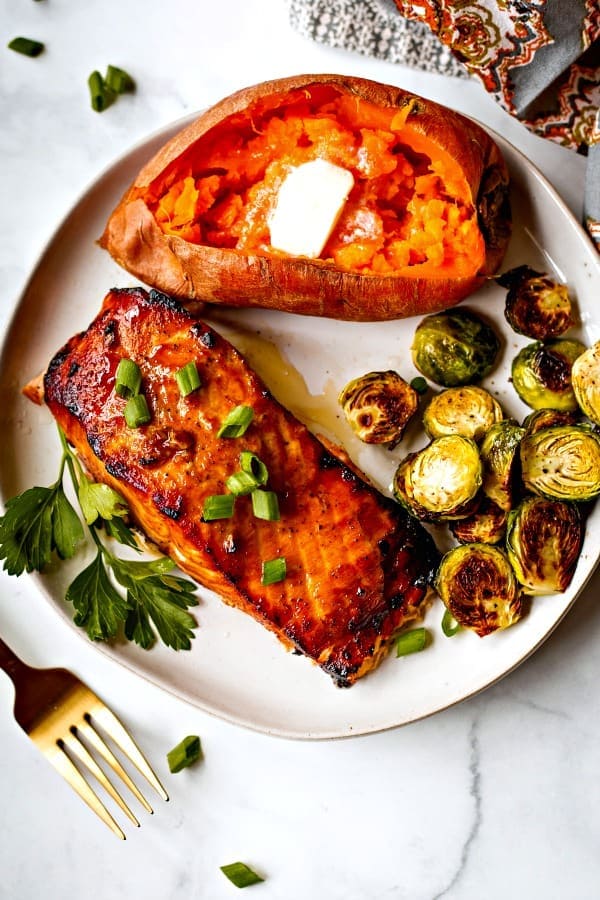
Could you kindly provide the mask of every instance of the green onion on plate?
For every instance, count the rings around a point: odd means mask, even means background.
[[[225,419],[224,419],[218,432],[218,437],[223,438],[236,438],[241,436],[245,433],[253,419],[254,413],[252,407],[245,405],[239,405],[229,412]]]
[[[201,381],[195,361],[191,361],[177,371],[175,376],[181,396],[186,397],[201,387]]]
[[[396,641],[396,656],[400,657],[424,650],[428,644],[430,638],[429,633],[426,628],[420,627],[400,634]]]
[[[224,494],[220,495],[211,495],[206,498],[203,505],[202,517],[204,521],[212,521],[222,519],[231,518],[234,510],[235,498],[234,494]]]
[[[270,521],[277,521],[280,517],[279,505],[277,496],[274,492],[257,489],[251,494],[251,497],[254,517]]]
[[[286,557],[279,557],[274,559],[263,561],[262,566],[262,574],[261,581],[264,586],[280,582],[285,579],[287,572]]]
[[[151,414],[149,410],[145,396],[142,394],[137,394],[128,399],[123,411],[126,423],[131,428],[137,428],[151,421]]]
[[[446,609],[441,622],[441,627],[443,632],[446,637],[451,637],[461,630],[461,624],[455,619],[450,610]]]
[[[202,751],[200,738],[196,735],[188,735],[167,754],[167,758],[169,769],[171,773],[176,773],[191,765],[202,757]]]
[[[127,358],[122,358],[119,362],[115,375],[115,384],[114,389],[118,396],[124,398],[128,398],[136,395],[140,393],[142,378],[141,371],[137,363]]]
[[[244,888],[264,881],[264,879],[251,869],[249,866],[242,862],[234,862],[220,867],[221,870],[230,881],[238,888]]]

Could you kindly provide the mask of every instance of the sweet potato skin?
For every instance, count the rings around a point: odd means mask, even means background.
[[[430,577],[439,559],[431,537],[401,507],[369,486],[338,450],[325,446],[277,402],[239,354],[226,340],[165,295],[139,289],[112,290],[106,297],[101,312],[86,331],[73,337],[52,359],[44,376],[45,402],[93,477],[114,487],[125,497],[135,522],[180,568],[231,604],[249,613],[282,641],[317,662],[339,685],[348,686],[379,664],[399,628],[421,615],[428,603]],[[246,448],[257,454],[269,468],[269,487],[279,495],[280,521],[264,521],[253,516],[249,497],[239,498],[232,518],[205,523],[202,516],[204,498],[225,492],[226,478],[239,467],[239,452]],[[115,369],[123,356],[136,360],[142,370],[144,392],[152,412],[151,424],[129,430],[123,419],[123,400],[114,394]],[[240,402],[253,406],[254,423],[240,440],[218,438],[217,430],[225,415]],[[195,359],[201,376],[201,389],[184,399],[179,395],[174,373],[190,359]],[[288,570],[284,581],[268,586],[261,585],[261,561],[285,556]]]
[[[110,217],[99,243],[127,270],[150,285],[185,300],[197,300],[237,307],[257,306],[302,314],[358,321],[377,321],[425,314],[450,307],[470,294],[498,269],[510,238],[510,210],[508,202],[508,173],[500,151],[491,137],[478,125],[455,112],[399,88],[351,76],[329,75],[301,75],[267,82],[244,89],[220,101],[174,137],[143,168]],[[250,104],[275,102],[276,96],[311,85],[329,85],[376,105],[399,110],[412,102],[409,127],[446,151],[460,165],[468,183],[486,245],[486,258],[480,270],[467,277],[424,277],[365,274],[343,271],[324,260],[247,254],[231,249],[189,243],[177,236],[164,234],[144,200],[144,191],[193,144],[226,118],[243,112]]]

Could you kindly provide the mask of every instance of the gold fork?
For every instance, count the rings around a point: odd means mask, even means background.
[[[89,806],[119,838],[125,840],[125,834],[75,764],[75,760],[89,771],[135,825],[139,827],[139,822],[89,750],[88,746],[100,757],[124,783],[148,812],[154,812],[151,807],[102,737],[96,726],[103,730],[164,800],[168,800],[168,796],[144,756],[115,715],[85,684],[68,670],[61,668],[40,669],[31,667],[22,662],[0,638],[0,666],[11,678],[15,687],[14,715],[17,722],[59,772]]]

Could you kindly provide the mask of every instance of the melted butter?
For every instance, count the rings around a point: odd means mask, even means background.
[[[218,331],[238,349],[280,403],[317,434],[321,433],[340,444],[347,440],[347,426],[342,412],[337,400],[340,388],[331,377],[327,378],[321,394],[312,394],[309,390],[302,374],[289,360],[277,345],[257,332],[249,330],[238,324],[233,327],[221,320],[215,323]]]

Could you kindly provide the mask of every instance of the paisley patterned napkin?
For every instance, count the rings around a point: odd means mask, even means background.
[[[584,218],[587,229],[600,251],[600,0],[289,0],[291,24],[303,34],[317,41],[452,76],[477,75],[502,106],[538,134],[588,156]]]

